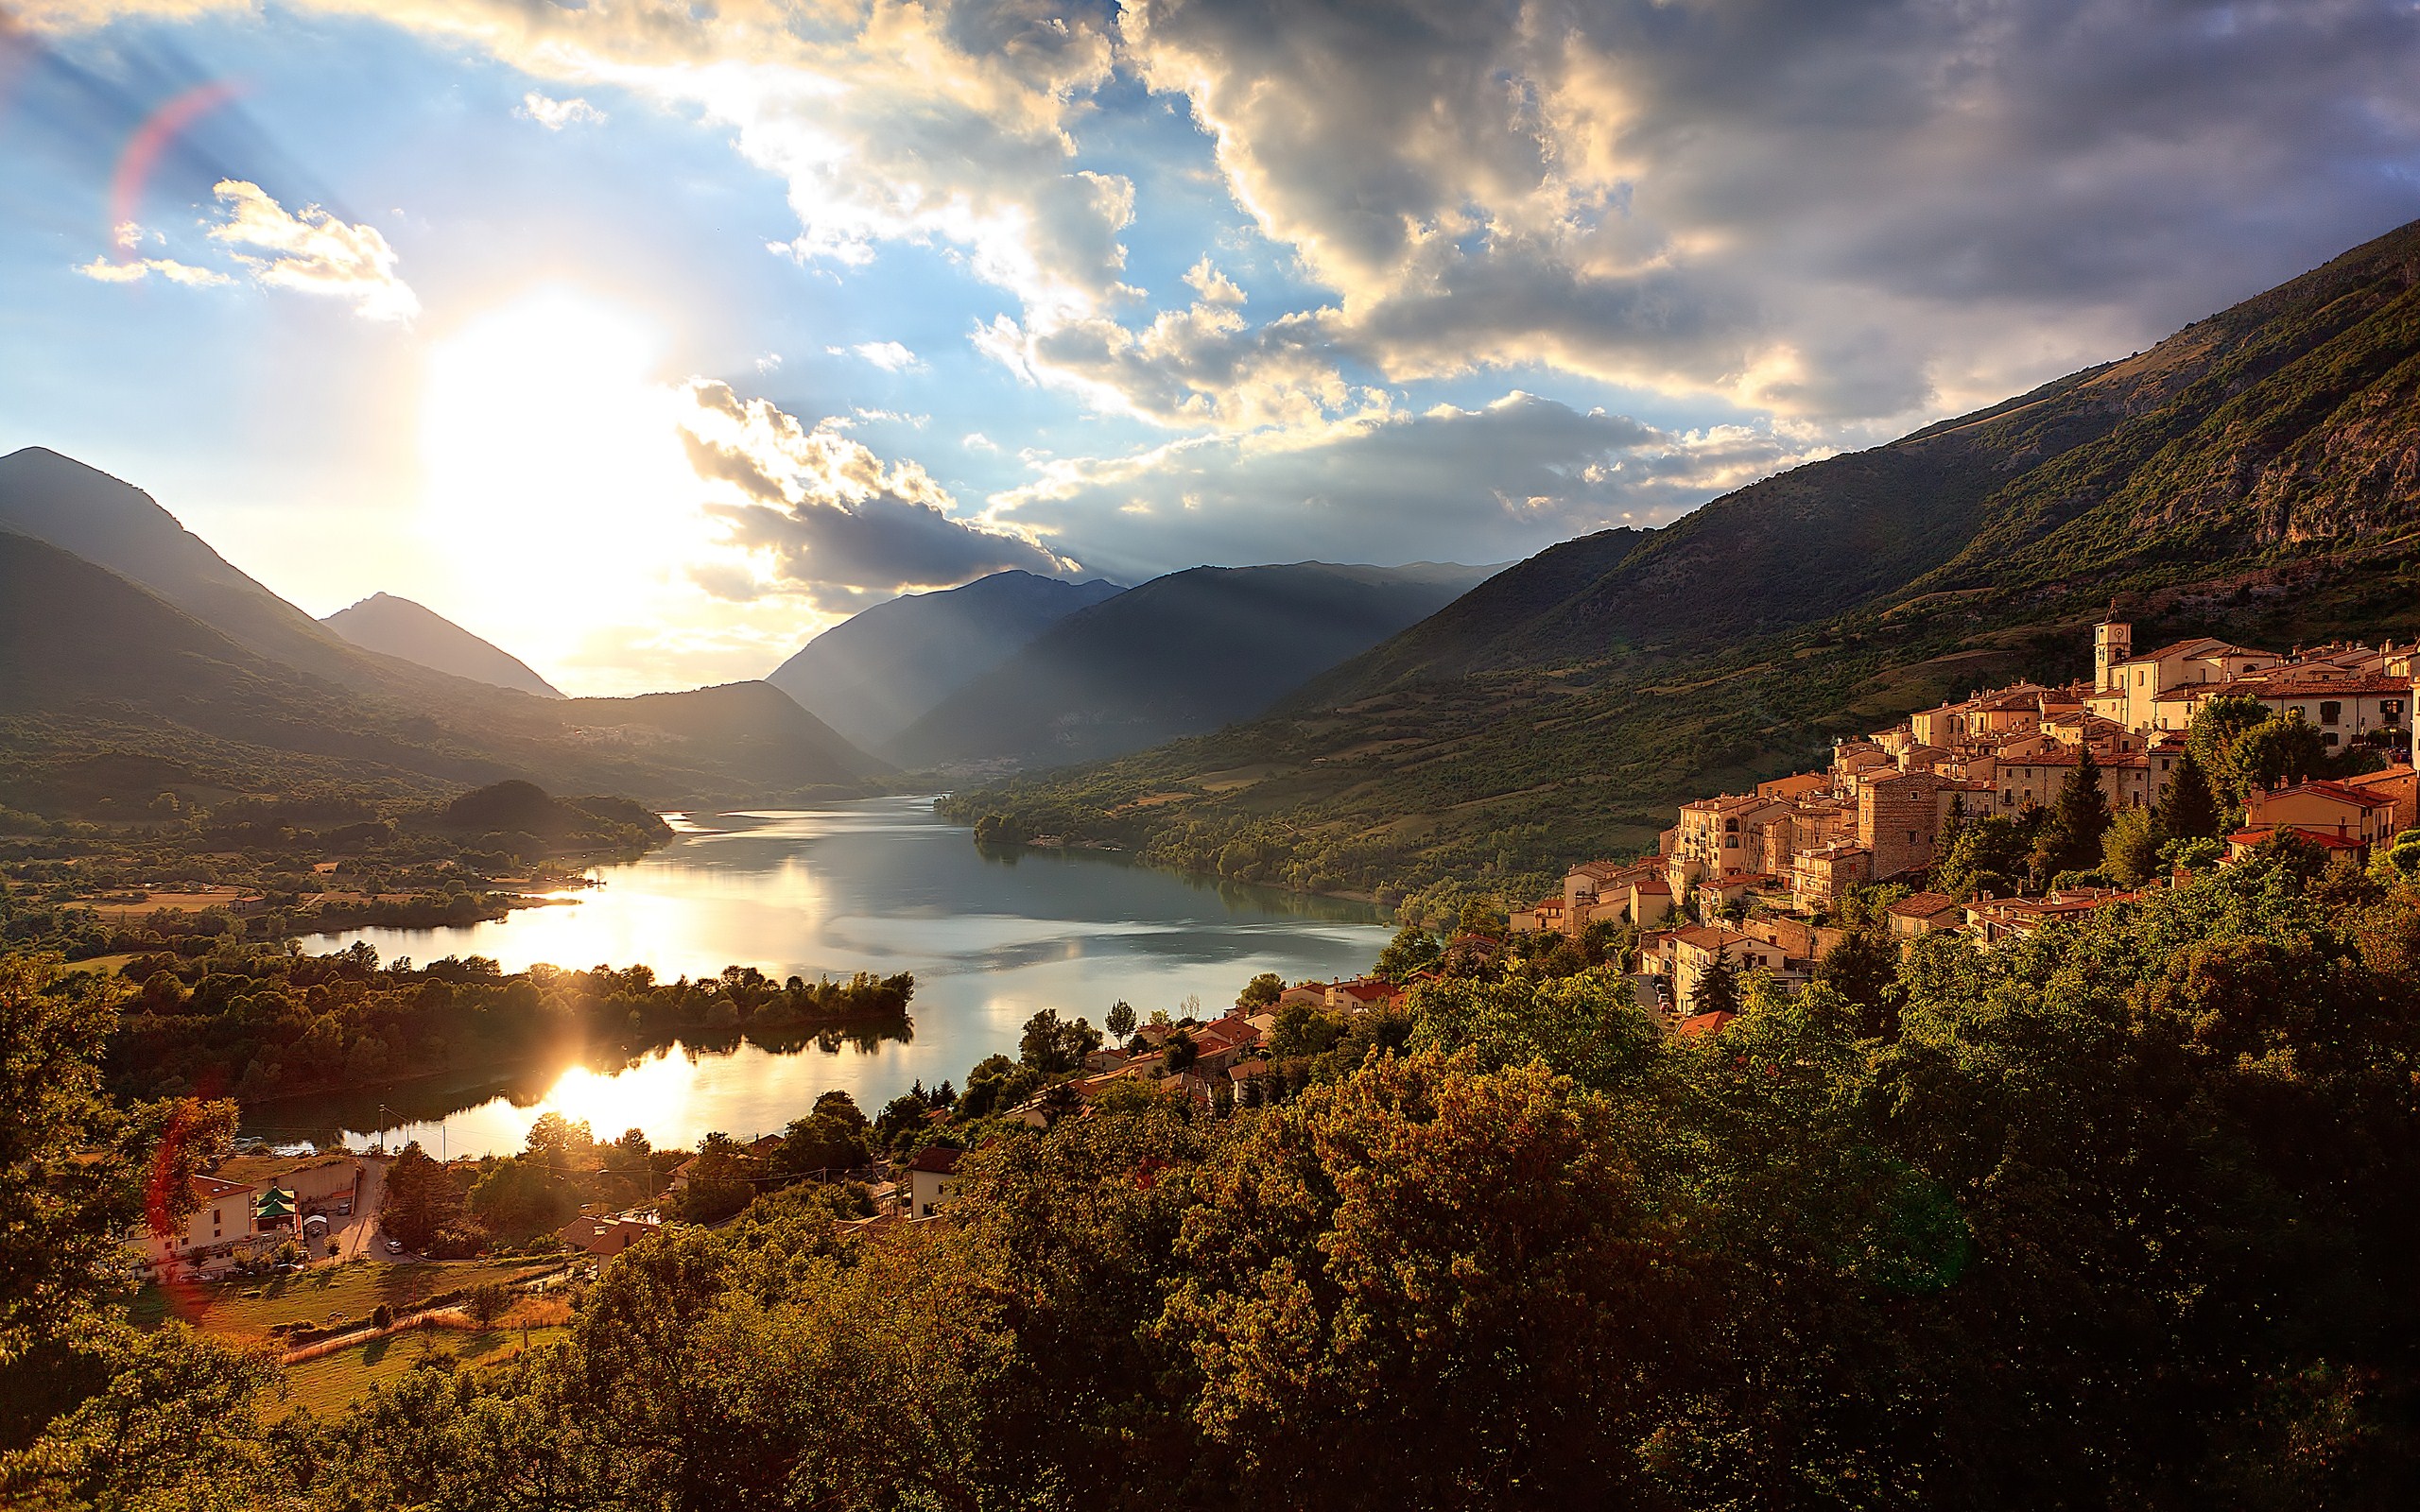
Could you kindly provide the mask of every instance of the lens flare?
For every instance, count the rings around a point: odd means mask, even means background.
[[[118,261],[127,261],[136,249],[135,232],[145,190],[160,157],[177,137],[205,114],[237,96],[242,91],[237,84],[215,80],[187,89],[158,107],[132,134],[113,171],[110,198],[109,244]]]

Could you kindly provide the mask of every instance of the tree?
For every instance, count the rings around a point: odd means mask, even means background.
[[[1690,1006],[1693,1013],[1737,1012],[1740,1003],[1739,988],[1736,966],[1729,955],[1727,946],[1718,947],[1712,959],[1699,976],[1690,995]]]
[[[2160,873],[2160,850],[2165,841],[2153,810],[2131,807],[2117,814],[2103,838],[2103,868],[2121,886],[2137,886]]]
[[[742,1211],[755,1196],[756,1161],[727,1132],[710,1132],[700,1143],[697,1157],[688,1164],[685,1183],[676,1200],[676,1216],[692,1223],[714,1224]]]
[[[1105,1024],[1108,1034],[1115,1040],[1122,1041],[1132,1037],[1137,1025],[1136,1012],[1130,1004],[1121,999],[1113,1005],[1105,1018]]]
[[[2202,760],[2190,743],[2178,755],[2158,806],[2158,831],[2170,839],[2216,838],[2221,819],[2220,805]]]
[[[2271,718],[2269,710],[2256,699],[2241,695],[2223,695],[2204,700],[2195,712],[2187,733],[2187,747],[2223,806],[2240,806],[2245,793],[2236,782],[2237,774],[2232,756],[2233,747],[2242,733]]]
[[[2307,780],[2326,759],[2327,751],[2319,730],[2301,719],[2298,710],[2287,715],[2272,717],[2241,732],[2229,750],[2229,766],[2238,803],[2245,803],[2253,793]]]
[[[1238,1009],[1248,1011],[1274,1006],[1287,988],[1283,977],[1273,972],[1264,972],[1253,977],[1238,994],[1236,1005]]]
[[[1621,1148],[1614,1105],[1533,1064],[1489,1072],[1432,1051],[1382,1061],[1243,1125],[1201,1171],[1170,1268],[1176,1280],[1156,1334],[1190,1357],[1198,1393],[1193,1418],[1236,1456],[1253,1505],[1476,1507],[1653,1503],[1640,1457],[1603,1447],[1644,1443],[1698,1357],[1695,1264]]]
[[[549,1110],[534,1121],[524,1144],[528,1157],[549,1172],[559,1176],[582,1175],[595,1160],[595,1143],[589,1125]]]
[[[1870,926],[1850,931],[1821,959],[1815,976],[1858,1008],[1857,1033],[1862,1039],[1893,1038],[1897,1034],[1901,993],[1898,981],[1899,953],[1884,928]]]
[[[389,1161],[385,1177],[381,1224],[388,1233],[412,1250],[425,1250],[437,1242],[441,1234],[458,1219],[462,1198],[449,1172],[413,1141]]]
[[[489,1231],[516,1242],[529,1235],[557,1228],[571,1219],[579,1205],[579,1184],[559,1174],[533,1156],[497,1159],[471,1186],[466,1202],[470,1210]],[[401,1238],[405,1235],[394,1228],[390,1197],[389,1228]],[[413,1246],[423,1248],[429,1240],[424,1239]]]
[[[1374,974],[1399,985],[1435,968],[1443,957],[1443,946],[1427,931],[1415,923],[1403,927],[1379,955],[1374,967]]]
[[[2041,844],[2053,865],[2039,869],[2046,875],[2059,870],[2092,868],[2100,859],[2104,835],[2112,821],[2111,809],[2100,781],[2101,769],[2087,742],[2078,747],[2077,763],[2054,802]]]
[[[466,1312],[481,1332],[492,1330],[496,1320],[512,1309],[516,1299],[514,1289],[500,1282],[488,1282],[474,1288],[465,1299],[464,1306]]]
[[[1084,1057],[1100,1048],[1100,1034],[1080,1018],[1071,1024],[1063,1022],[1055,1009],[1044,1008],[1033,1015],[1026,1022],[1020,1044],[1020,1061],[1044,1077],[1062,1075],[1077,1069]]]
[[[1501,915],[1485,902],[1475,898],[1463,903],[1457,919],[1458,934],[1490,936],[1499,936],[1503,933],[1504,920]]]
[[[1189,1070],[1199,1061],[1200,1047],[1188,1032],[1180,1029],[1169,1038],[1165,1046],[1165,1066],[1169,1074],[1178,1074]]]

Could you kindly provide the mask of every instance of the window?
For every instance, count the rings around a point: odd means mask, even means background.
[[[2324,726],[2334,726],[2340,724],[2342,719],[2342,703],[2335,701],[2324,701],[2319,706],[2319,722]]]
[[[2339,733],[2331,730],[2325,733],[2323,737],[2325,745],[2330,747],[2338,746],[2341,742],[2341,737]]]
[[[2380,701],[2380,718],[2387,720],[2399,720],[2403,712],[2402,700],[2390,699]]]
[[[1738,849],[1738,837],[1735,834],[1725,836],[1725,849],[1735,850]]]

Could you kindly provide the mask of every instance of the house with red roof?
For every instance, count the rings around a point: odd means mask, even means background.
[[[959,1170],[963,1152],[944,1145],[928,1145],[914,1154],[907,1164],[908,1216],[918,1219],[933,1217],[957,1196],[959,1189]]]

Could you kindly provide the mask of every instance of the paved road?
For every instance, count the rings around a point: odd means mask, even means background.
[[[382,1259],[386,1257],[379,1236],[378,1220],[382,1207],[386,1160],[364,1156],[362,1174],[352,1214],[342,1228],[331,1228],[335,1246],[333,1258],[339,1263],[366,1254]]]

